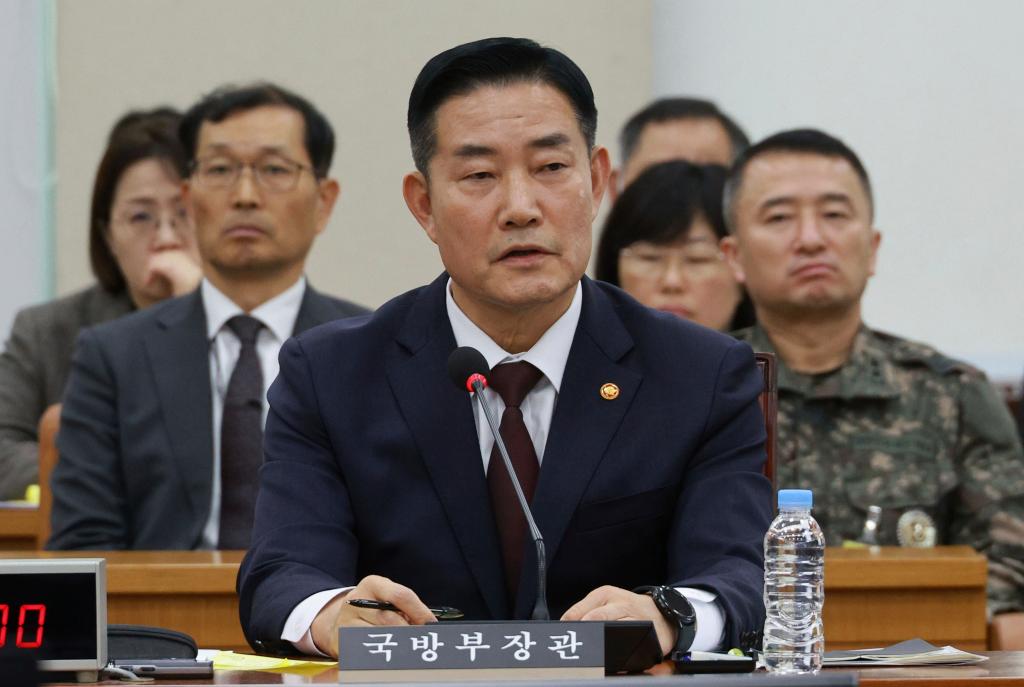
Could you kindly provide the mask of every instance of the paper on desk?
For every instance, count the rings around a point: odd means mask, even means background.
[[[215,670],[235,670],[268,671],[287,669],[307,669],[312,668],[323,669],[332,666],[336,662],[329,660],[314,661],[243,654],[238,654],[232,651],[208,650],[200,650],[198,657],[201,660],[213,660]]]
[[[826,652],[823,659],[823,666],[896,666],[919,665],[964,665],[986,661],[987,657],[963,651],[951,646],[937,647],[921,639],[912,639],[881,649],[876,648]]]

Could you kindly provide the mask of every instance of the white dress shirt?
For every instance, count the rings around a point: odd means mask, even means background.
[[[526,396],[520,408],[535,447],[538,459],[541,463],[565,368],[582,310],[582,286],[578,285],[569,308],[541,337],[529,351],[513,353],[504,350],[476,325],[454,302],[450,278],[446,290],[446,309],[458,347],[469,346],[481,351],[490,369],[502,363],[526,361],[538,368],[544,375]],[[310,596],[295,607],[285,623],[281,639],[292,642],[303,653],[322,654],[313,643],[310,628],[317,614],[335,597],[353,588],[348,587],[322,591]],[[679,588],[691,602],[697,616],[697,632],[691,649],[705,651],[718,649],[724,634],[724,614],[715,600],[718,596],[706,590]],[[485,474],[488,468],[494,441],[481,405],[473,402],[474,414]],[[496,390],[485,388],[484,393],[494,413],[500,417],[505,408],[504,402]]]
[[[524,361],[529,362],[544,374],[533,389],[529,391],[520,406],[539,461],[543,462],[543,454],[567,360],[582,309],[582,291],[579,285],[568,309],[541,337],[529,351],[512,354],[504,350],[466,316],[452,298],[450,279],[446,294],[447,312],[458,347],[468,346],[480,351],[491,370],[499,364]],[[488,469],[494,441],[481,405],[474,402],[473,407],[485,474]],[[496,391],[487,386],[483,394],[496,417],[500,418],[505,409],[504,401]]]
[[[241,351],[241,341],[226,324],[233,316],[247,314],[261,321],[264,326],[258,333],[256,347],[263,380],[262,417],[265,424],[268,407],[265,394],[278,373],[278,354],[283,343],[292,335],[306,287],[306,281],[304,277],[285,291],[247,313],[204,278],[201,283],[200,290],[206,317],[209,346],[213,423],[213,455],[211,501],[210,514],[203,531],[201,547],[213,549],[217,548],[221,499],[220,465],[221,459],[221,426],[223,405],[229,381]]]

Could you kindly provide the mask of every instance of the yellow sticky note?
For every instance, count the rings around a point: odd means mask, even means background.
[[[40,501],[40,488],[38,484],[32,484],[27,487],[25,494],[25,501],[38,506]]]
[[[229,651],[219,651],[213,656],[214,670],[243,670],[266,671],[289,669],[308,669],[312,667],[324,669],[334,665],[334,661],[321,661],[303,660],[242,654]]]

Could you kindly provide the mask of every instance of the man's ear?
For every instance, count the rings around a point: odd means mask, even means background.
[[[611,170],[610,157],[607,148],[597,145],[591,153],[590,166],[590,171],[593,200],[592,221],[597,217],[603,197],[608,187]]]
[[[420,171],[408,173],[403,179],[403,195],[408,208],[429,237],[435,244],[437,243],[436,230],[432,209],[432,204],[429,192],[429,182]]]
[[[317,223],[316,232],[318,234],[322,232],[326,227],[336,202],[340,196],[340,183],[336,180],[332,178],[328,178],[319,182],[318,193]]]
[[[874,276],[876,272],[876,268],[878,251],[882,237],[881,232],[875,228],[872,228],[871,244],[870,249],[869,276]]]
[[[745,274],[739,259],[739,246],[735,235],[727,235],[720,240],[719,246],[728,265],[738,283],[745,284]]]

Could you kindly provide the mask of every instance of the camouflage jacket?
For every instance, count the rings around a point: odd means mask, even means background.
[[[914,510],[925,512],[935,522],[936,544],[969,544],[989,557],[989,611],[994,612],[1024,608],[1024,455],[1015,426],[1004,402],[980,371],[924,345],[862,327],[856,337],[850,359],[839,370],[820,375],[799,375],[778,360],[779,413],[776,471],[779,488],[810,488],[815,494],[814,512],[831,546],[861,537],[869,505],[883,509],[877,533],[879,545],[897,545],[897,522],[902,514]],[[763,329],[757,326],[735,333],[758,351],[775,352]]]

